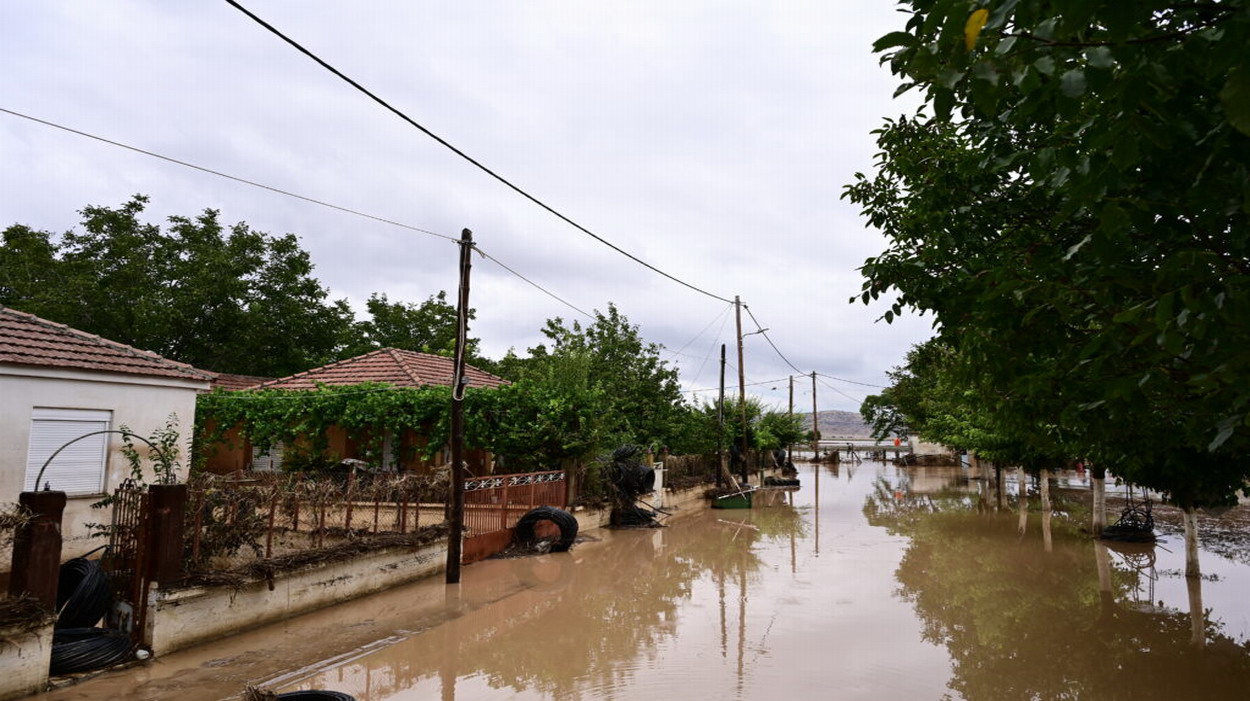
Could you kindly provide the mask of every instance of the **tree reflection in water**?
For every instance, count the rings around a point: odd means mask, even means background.
[[[703,576],[716,584],[719,596],[722,657],[736,655],[740,681],[747,634],[744,623],[747,598],[762,565],[754,547],[764,539],[780,539],[803,534],[802,518],[792,507],[782,505],[711,520],[703,531],[646,529],[613,536],[612,557],[580,556],[578,551],[510,561],[510,569],[529,590],[476,608],[466,603],[462,614],[429,633],[398,641],[335,670],[339,680],[307,679],[306,683],[332,682],[343,688],[346,678],[356,678],[359,692],[370,698],[386,698],[395,693],[431,693],[435,684],[444,699],[472,697],[476,686],[559,699],[573,699],[645,682],[637,677],[640,664],[673,642],[680,608],[688,602],[694,582]]]
[[[904,479],[893,483],[882,477],[862,509],[870,523],[911,539],[896,573],[898,595],[913,604],[927,641],[944,646],[951,656],[952,676],[948,685],[954,696],[972,701],[1015,699],[1118,699],[1245,698],[1250,685],[1250,648],[1221,633],[1222,625],[1205,620],[1201,606],[1200,578],[1189,582],[1192,613],[1155,605],[1142,597],[1154,593],[1148,586],[1152,568],[1138,566],[1141,556],[1110,557],[1102,544],[1091,542],[1069,519],[1055,518],[1052,551],[1048,553],[1041,539],[1018,537],[1018,524],[1011,516],[977,513],[976,500],[954,488],[923,494],[909,493]]]

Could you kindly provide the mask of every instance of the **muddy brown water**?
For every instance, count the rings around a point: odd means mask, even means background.
[[[959,468],[902,468],[869,462],[858,466],[802,466],[800,490],[776,493],[752,510],[709,510],[683,514],[664,529],[593,532],[570,553],[477,563],[464,569],[462,585],[448,588],[438,577],[43,694],[38,699],[235,699],[247,683],[281,691],[316,688],[344,691],[363,701],[513,699],[1134,699],[1250,699],[1250,565],[1243,556],[1202,552],[1203,578],[1186,578],[1180,534],[1167,533],[1158,547],[1105,549],[1093,543],[1062,516],[1052,519],[1049,550],[1036,512],[1021,537],[1016,516],[984,509],[987,489]],[[1057,510],[1077,512],[1081,505],[1059,498]],[[1079,487],[1079,478],[1061,475],[1060,484]]]

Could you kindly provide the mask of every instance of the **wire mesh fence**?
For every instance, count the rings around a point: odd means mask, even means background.
[[[200,475],[191,479],[186,522],[188,566],[191,570],[231,569],[250,559],[270,558],[298,551],[330,547],[348,540],[391,534],[405,534],[444,521],[445,479],[410,473],[370,474],[353,471],[340,475],[315,475],[303,473],[250,474],[243,476]]]

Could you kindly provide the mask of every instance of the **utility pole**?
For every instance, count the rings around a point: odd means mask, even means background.
[[[794,375],[789,375],[789,393],[788,416],[793,416],[794,410]],[[787,464],[792,463],[792,444],[787,444],[786,451]]]
[[[468,323],[472,241],[472,232],[466,228],[462,232],[459,242],[460,249],[459,288],[457,315],[457,335],[455,343],[451,414],[451,468],[450,472],[451,490],[450,527],[446,568],[446,584],[456,584],[460,582],[460,572],[464,518],[464,432],[463,401],[467,378],[464,373]]]
[[[812,410],[813,440],[812,444],[813,450],[813,458],[815,461],[818,457],[819,437],[817,403],[816,380],[816,371],[811,372],[812,384]]]
[[[739,404],[742,433],[741,440],[741,453],[742,457],[741,474],[744,488],[748,481],[748,469],[747,464],[748,448],[747,425],[747,412],[745,396],[745,380],[744,361],[743,338],[741,320],[741,304],[738,296],[735,296],[734,302],[735,306],[738,361],[739,389]]]
[[[716,478],[717,488],[726,486],[725,476],[729,474],[727,466],[723,443],[724,437],[724,411],[725,389],[726,349],[726,345],[722,342],[720,350],[720,369],[719,398],[717,406],[718,431],[717,438],[718,469]]]

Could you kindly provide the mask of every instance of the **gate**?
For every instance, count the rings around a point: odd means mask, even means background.
[[[115,604],[107,617],[110,627],[130,634],[132,641],[138,644],[142,642],[145,622],[150,578],[148,558],[151,535],[148,504],[149,496],[144,486],[129,478],[119,485],[113,496],[112,503],[113,510],[109,546],[102,563],[104,569],[111,577]]]
[[[477,561],[506,549],[510,543],[515,525],[524,514],[538,506],[551,506],[563,508],[567,505],[566,475],[562,470],[541,472],[487,476],[465,480],[465,500],[464,521],[466,532],[462,549],[462,563],[466,564]]]

